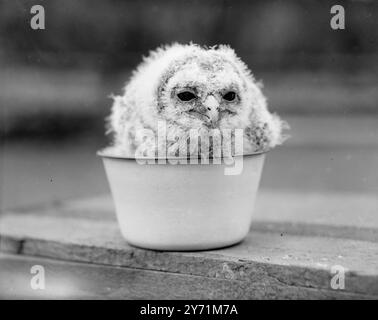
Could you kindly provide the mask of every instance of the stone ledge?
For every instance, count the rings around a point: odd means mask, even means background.
[[[348,292],[301,287],[277,283],[273,284],[266,283],[262,280],[251,282],[217,278],[211,278],[193,275],[154,271],[124,267],[117,267],[55,260],[37,257],[9,255],[0,253],[0,299],[150,299],[376,299],[376,296],[356,294]],[[37,264],[45,267],[46,286],[45,290],[31,290],[30,285],[30,268]]]
[[[378,297],[378,246],[376,242],[363,239],[357,234],[357,239],[352,235],[344,238],[342,232],[332,237],[333,230],[342,230],[347,227],[346,234],[353,227],[344,222],[347,217],[352,217],[359,201],[365,201],[366,216],[370,217],[366,198],[349,197],[351,211],[344,207],[345,213],[342,219],[328,219],[330,225],[324,224],[327,215],[320,219],[321,215],[306,218],[308,228],[303,229],[304,218],[300,219],[293,213],[289,214],[289,204],[282,211],[282,216],[274,214],[273,204],[279,207],[280,194],[262,194],[263,200],[257,207],[255,225],[245,241],[235,246],[218,250],[198,252],[162,252],[139,249],[130,246],[123,240],[118,229],[109,197],[102,197],[66,203],[56,207],[39,211],[1,216],[0,224],[0,251],[19,257],[39,257],[68,262],[78,262],[90,265],[127,268],[183,276],[193,276],[216,280],[232,281],[248,287],[259,286],[274,288],[276,297],[288,298],[287,294],[283,288],[297,288],[299,292],[307,292],[303,297],[317,296],[311,292],[323,292],[323,297],[342,297],[356,295],[367,298],[373,296]],[[303,196],[296,199],[294,195],[281,194],[281,200],[286,199],[286,204],[292,202],[291,209],[303,214],[304,210],[322,203],[322,197],[316,201],[313,194],[312,201],[303,201]],[[345,290],[335,291],[330,288],[331,268],[335,265],[341,265],[346,269]],[[360,223],[354,226],[355,230],[363,231],[367,227],[365,219],[359,219]],[[377,233],[375,222],[368,220],[374,240]],[[317,222],[316,227],[311,230],[311,221]],[[315,230],[322,230],[324,225],[326,232],[319,233]],[[255,292],[256,296],[264,297],[263,293]],[[340,200],[344,198],[340,195],[332,198]],[[265,221],[263,215],[259,211],[265,209]],[[292,230],[286,231],[287,226],[291,226]],[[277,226],[284,229],[281,232]]]

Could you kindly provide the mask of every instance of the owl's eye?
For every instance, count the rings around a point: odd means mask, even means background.
[[[192,100],[196,98],[196,95],[193,93],[189,91],[184,91],[182,92],[177,94],[177,97],[182,101],[187,102]]]
[[[227,101],[234,101],[236,97],[236,93],[232,91],[231,91],[227,92],[227,93],[223,95],[223,99]]]

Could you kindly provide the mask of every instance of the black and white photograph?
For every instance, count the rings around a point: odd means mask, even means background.
[[[0,0],[0,300],[106,300],[139,301],[132,312],[139,319],[161,319],[204,316],[237,317],[246,311],[238,302],[256,300],[378,300],[378,2],[373,0],[201,0]]]

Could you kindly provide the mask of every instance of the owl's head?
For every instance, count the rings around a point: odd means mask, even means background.
[[[221,46],[205,48],[193,44],[185,45],[175,44],[170,46],[162,47],[151,53],[137,69],[125,89],[124,100],[126,105],[132,103],[137,107],[145,122],[150,126],[156,125],[156,119],[162,119],[184,128],[198,128],[202,127],[215,128],[219,127],[242,128],[251,112],[251,110],[260,106],[264,107],[265,100],[258,85],[245,64],[238,58],[233,50],[227,46]]]

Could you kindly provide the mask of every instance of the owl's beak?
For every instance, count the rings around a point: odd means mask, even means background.
[[[216,123],[219,119],[219,104],[217,100],[214,96],[210,95],[205,99],[204,106],[206,109],[206,114],[209,118],[209,119],[212,123]]]

